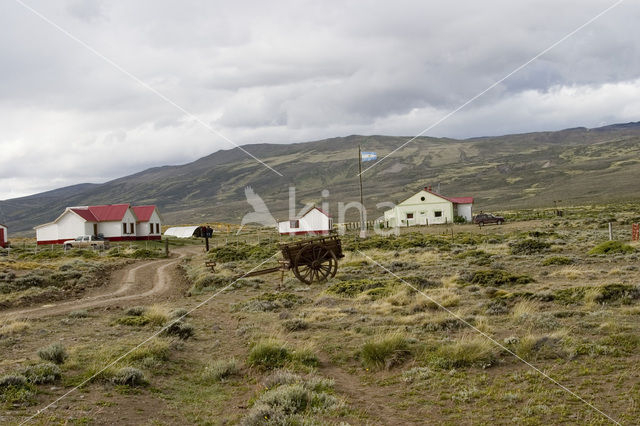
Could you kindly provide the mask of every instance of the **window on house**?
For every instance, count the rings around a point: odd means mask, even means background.
[[[154,224],[152,223],[149,224],[150,230],[149,232],[151,233],[154,233]]]
[[[130,224],[130,234],[133,234],[135,232],[134,229],[134,223],[130,223],[129,226]]]
[[[423,216],[427,214],[424,212],[420,212],[420,216],[421,215]]]
[[[423,195],[421,198],[421,201],[425,201],[425,197]]]
[[[407,219],[412,219],[414,218],[414,214],[412,213],[407,213],[406,216]]]
[[[127,234],[127,224],[125,223],[121,224],[123,225],[123,234]]]
[[[434,211],[434,216],[437,217],[442,217],[442,211]]]
[[[299,220],[291,220],[290,223],[290,228],[292,229],[299,228]]]
[[[156,223],[156,233],[158,233],[159,235],[160,231],[160,224],[158,223]]]

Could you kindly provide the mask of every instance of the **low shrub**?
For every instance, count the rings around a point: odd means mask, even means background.
[[[283,322],[283,326],[285,330],[291,332],[303,330],[307,329],[310,325],[305,321],[301,319],[292,319]]]
[[[588,254],[593,255],[598,255],[621,254],[625,254],[634,252],[635,250],[632,246],[623,243],[619,241],[606,241],[589,250]]]
[[[52,383],[61,378],[61,370],[56,364],[50,363],[41,363],[36,365],[28,366],[21,371],[22,375],[26,378],[29,383],[37,384]]]
[[[52,362],[56,364],[62,364],[67,359],[68,355],[63,345],[59,343],[55,343],[51,345],[41,349],[38,352],[38,356],[43,360]]]
[[[116,372],[110,379],[111,382],[116,385],[133,386],[131,387],[142,386],[148,384],[143,372],[137,368],[131,367],[123,367]]]
[[[269,370],[283,367],[290,357],[289,350],[281,343],[274,340],[267,340],[258,343],[251,348],[247,362],[249,366]]]
[[[241,420],[241,425],[258,425],[273,424],[283,425],[306,424],[316,424],[307,417],[324,413],[336,413],[344,407],[344,403],[331,394],[333,390],[333,381],[327,379],[314,377],[307,378],[285,371],[277,371],[266,379],[264,384],[266,391],[257,397],[254,404],[245,417]]]
[[[8,375],[0,378],[0,402],[3,402],[12,406],[21,405],[26,405],[35,403],[36,388],[28,382],[24,376],[18,375]]]
[[[236,361],[234,358],[226,360],[218,360],[211,363],[206,367],[203,373],[203,379],[207,381],[214,381],[219,382],[234,376],[238,375],[240,371],[240,366],[237,360]]]
[[[569,265],[574,263],[574,260],[568,257],[562,256],[553,256],[546,258],[542,263],[543,266],[560,265]]]
[[[485,368],[492,366],[497,359],[498,351],[495,345],[484,337],[465,337],[452,343],[447,343],[439,347],[427,357],[428,359],[435,367],[447,369],[468,367],[475,366]]]
[[[89,316],[89,314],[87,310],[77,310],[69,313],[68,316],[71,318],[85,318]]]
[[[534,281],[530,276],[512,274],[507,271],[499,269],[492,269],[490,270],[481,270],[473,272],[470,276],[462,277],[459,281],[465,282],[486,287],[497,287],[507,285],[520,285],[530,283]]]
[[[518,340],[514,347],[514,351],[517,355],[526,360],[537,359],[550,359],[565,358],[571,353],[564,348],[563,339],[561,336],[555,335],[541,335],[543,336],[528,335]]]
[[[270,258],[277,252],[278,248],[276,244],[270,243],[263,243],[254,245],[243,243],[235,244],[231,243],[225,246],[213,249],[209,252],[208,257],[219,262],[230,262],[252,260],[264,260]]]
[[[367,367],[384,368],[389,369],[404,362],[410,354],[409,345],[405,336],[398,334],[386,336],[377,338],[364,344],[360,352],[360,357],[363,363]]]
[[[186,340],[194,335],[194,328],[191,324],[179,321],[175,321],[168,326],[162,333],[163,336],[176,336],[183,340]]]
[[[552,245],[548,243],[537,239],[526,239],[526,240],[515,242],[510,243],[509,246],[512,254],[517,254],[515,255],[524,254],[526,255],[539,253],[548,250]]]

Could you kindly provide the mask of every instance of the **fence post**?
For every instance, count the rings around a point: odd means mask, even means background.
[[[613,239],[612,223],[610,221],[608,224],[609,238],[609,240],[612,241]]]

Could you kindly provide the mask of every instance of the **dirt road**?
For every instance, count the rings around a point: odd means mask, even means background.
[[[54,315],[64,314],[72,311],[116,304],[129,301],[160,296],[171,291],[171,273],[179,262],[181,258],[189,254],[198,253],[203,248],[195,246],[188,246],[172,250],[178,256],[169,259],[153,260],[133,264],[113,273],[110,284],[97,290],[84,298],[47,304],[37,307],[24,308],[12,310],[0,313],[0,320],[37,318]]]

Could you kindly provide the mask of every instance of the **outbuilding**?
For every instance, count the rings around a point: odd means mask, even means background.
[[[433,192],[431,187],[426,187],[415,194],[384,213],[385,223],[387,227],[402,227],[409,226],[453,223],[457,216],[468,222],[472,221],[472,215],[473,197],[449,197]]]
[[[278,222],[278,230],[281,235],[299,235],[308,234],[323,235],[327,234],[332,230],[333,224],[333,218],[320,208],[314,206],[298,217],[293,219]]]
[[[8,230],[6,226],[2,224],[0,224],[0,247],[5,248],[7,247],[8,243]]]

